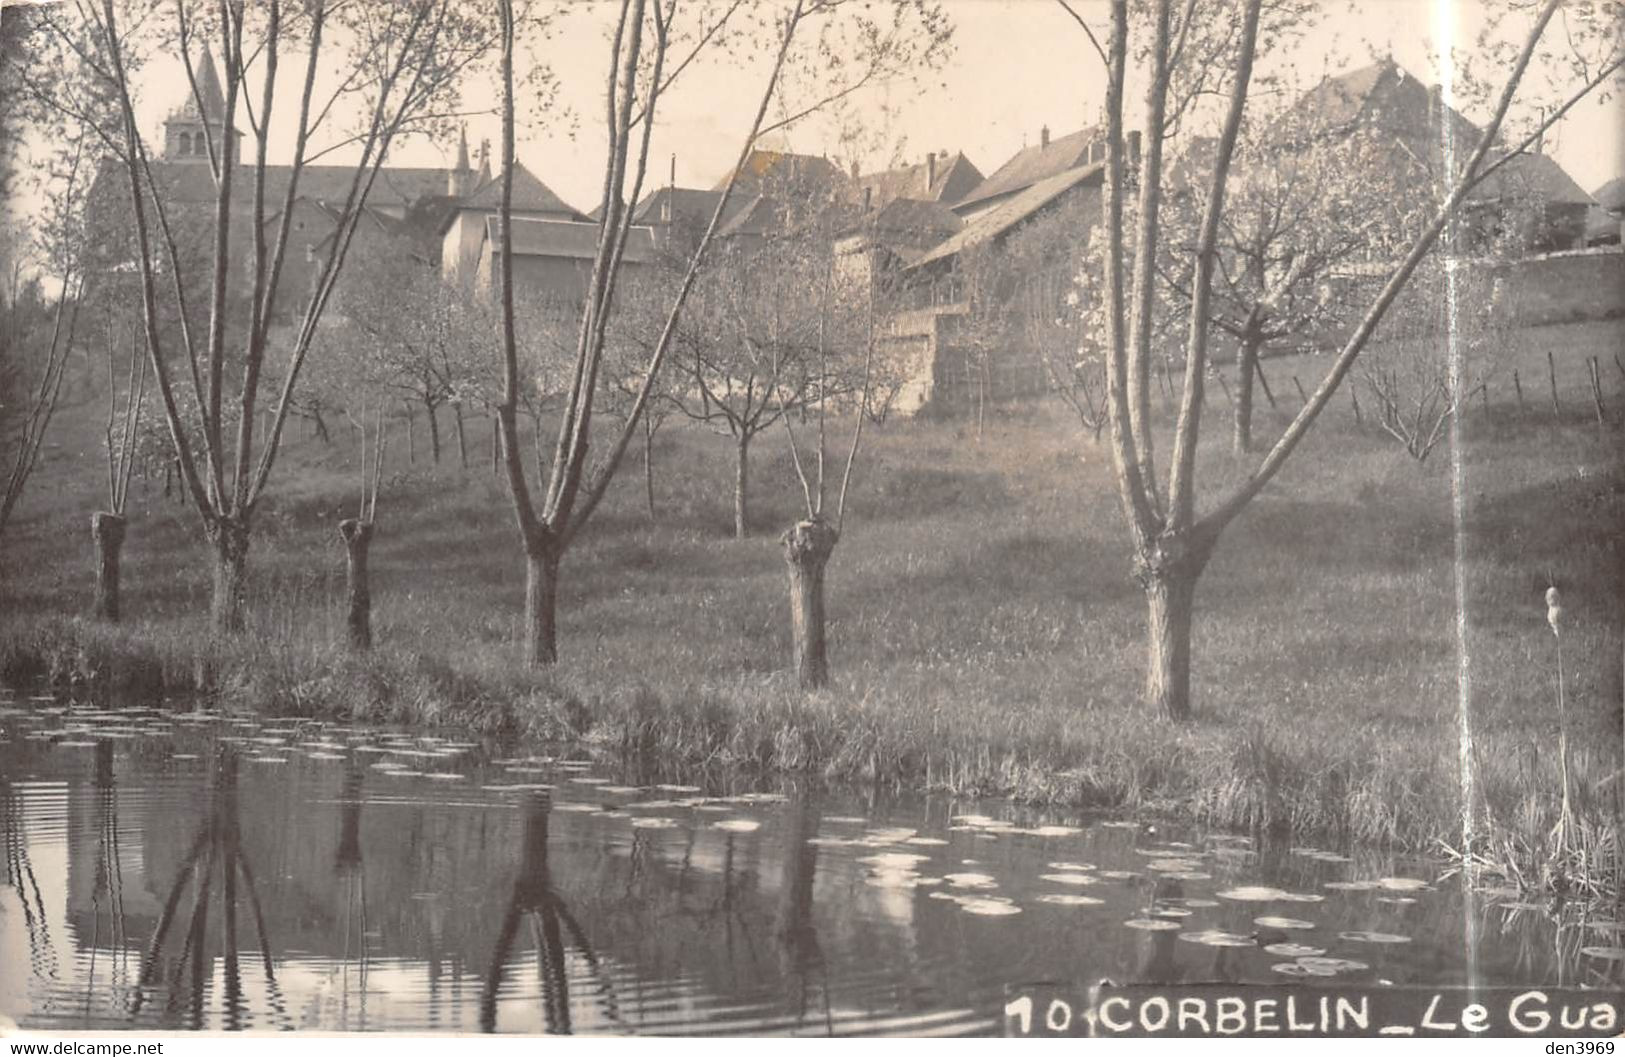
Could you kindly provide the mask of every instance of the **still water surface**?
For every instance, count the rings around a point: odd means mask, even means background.
[[[1006,984],[1020,981],[1255,982],[1617,985],[1619,962],[1580,954],[1583,944],[1616,943],[1605,922],[1560,929],[1510,892],[1469,893],[1436,864],[1305,848],[1257,850],[1247,838],[1029,810],[1005,803],[834,793],[797,785],[649,785],[606,764],[552,759],[546,750],[313,722],[146,708],[95,709],[0,694],[0,825],[6,868],[0,894],[0,1012],[25,1027],[672,1033],[958,1034],[996,1031]]]

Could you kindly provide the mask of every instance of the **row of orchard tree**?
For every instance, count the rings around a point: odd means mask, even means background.
[[[449,406],[465,456],[464,408],[488,408],[526,571],[524,654],[529,664],[554,664],[559,576],[634,443],[650,458],[654,431],[672,409],[710,424],[736,444],[736,531],[745,531],[749,445],[768,428],[785,430],[805,500],[805,515],[784,534],[802,684],[825,682],[822,576],[837,543],[873,390],[886,387],[875,290],[843,283],[830,249],[829,210],[815,210],[748,252],[716,237],[735,189],[732,177],[696,240],[637,279],[626,255],[663,106],[694,65],[754,53],[755,109],[740,136],[736,175],[761,137],[875,86],[930,73],[951,53],[948,16],[929,0],[785,0],[784,4],[621,0],[609,20],[602,86],[605,151],[597,244],[579,303],[531,302],[515,286],[510,224],[515,145],[523,117],[556,101],[545,58],[560,37],[557,8],[505,0],[408,0],[394,5],[172,0],[74,0],[32,12],[5,70],[19,114],[70,147],[45,226],[58,288],[50,331],[17,466],[33,467],[78,316],[100,296],[141,320],[134,344],[104,336],[124,398],[109,400],[109,507],[96,521],[114,578],[139,408],[150,391],[185,492],[199,514],[213,573],[212,625],[224,635],[243,628],[245,559],[291,415],[341,411],[361,426],[365,484],[359,516],[343,526],[353,560],[354,638],[367,642],[365,556],[381,477],[384,403],[409,399],[425,409],[437,449],[440,408]],[[1106,71],[1104,191],[1097,215],[1061,215],[1042,245],[1007,244],[993,268],[1032,253],[1052,279],[1026,318],[1086,430],[1107,441],[1147,612],[1147,704],[1174,719],[1189,714],[1190,638],[1196,583],[1225,530],[1291,458],[1406,287],[1439,266],[1474,190],[1586,96],[1605,90],[1620,68],[1619,4],[1532,0],[1484,10],[1484,31],[1453,68],[1459,92],[1488,115],[1480,135],[1448,145],[1425,193],[1397,199],[1371,181],[1370,144],[1355,136],[1284,143],[1270,101],[1320,12],[1304,0],[1115,0],[1085,13],[1057,0],[1076,25],[1076,53]],[[444,286],[430,273],[381,274],[348,258],[367,195],[391,149],[410,135],[441,134],[464,88],[495,84],[501,120],[499,239],[488,299]],[[1251,369],[1265,345],[1323,325],[1335,314],[1339,347],[1327,375],[1235,491],[1201,497],[1196,456],[1214,347],[1233,346],[1240,369],[1234,447],[1252,450]],[[209,147],[217,201],[210,221],[194,232],[166,204],[138,125],[143,66],[206,38],[223,54],[228,135]],[[282,324],[290,219],[303,167],[337,141],[356,157],[332,237],[317,248],[313,284]],[[110,259],[88,249],[83,204],[115,185],[122,238]],[[1157,350],[1173,346],[1162,384],[1175,386],[1172,450],[1159,460],[1151,411]],[[266,177],[272,128],[292,143],[291,175],[271,198]],[[1381,281],[1325,293],[1328,267],[1353,260]],[[973,310],[968,345],[995,356],[1012,318],[1001,310],[979,338]],[[238,130],[247,134],[235,164],[221,163]],[[1144,144],[1131,158],[1130,125]]]

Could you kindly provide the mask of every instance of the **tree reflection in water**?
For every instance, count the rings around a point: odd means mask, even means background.
[[[213,961],[208,948],[210,900],[218,874],[223,938],[224,974],[224,1026],[228,1031],[244,1028],[245,1003],[239,954],[238,885],[240,880],[252,918],[262,962],[269,1006],[277,1019],[286,1021],[284,1005],[276,983],[272,954],[252,868],[242,848],[238,791],[238,759],[235,751],[220,749],[213,762],[213,780],[205,813],[167,896],[145,956],[130,1007],[131,1019],[138,1017],[150,993],[161,979],[167,996],[166,1021],[184,1010],[183,1022],[193,1029],[201,1028]],[[189,886],[193,900],[178,950],[166,955],[166,944]]]
[[[85,1015],[90,1016],[96,992],[97,955],[100,947],[103,896],[106,896],[114,958],[109,984],[116,994],[127,986],[129,940],[124,909],[122,865],[120,852],[117,792],[114,770],[114,747],[111,741],[103,740],[96,743],[94,777],[97,829],[97,854],[91,898],[93,923],[85,997]]]
[[[543,1026],[548,1034],[572,1033],[567,965],[568,950],[563,936],[565,931],[599,983],[605,1010],[611,1020],[617,1019],[615,1002],[596,955],[581,928],[554,887],[548,865],[548,825],[552,799],[545,793],[527,795],[523,808],[524,828],[519,867],[497,937],[480,999],[480,1030],[493,1033],[497,1028],[497,1004],[508,962],[522,922],[528,922],[535,946],[543,1006]]]
[[[51,936],[42,894],[34,872],[24,829],[25,813],[21,798],[9,783],[0,777],[0,812],[4,825],[5,883],[17,892],[22,909],[30,954],[31,971],[36,978],[55,980],[58,975],[58,959]]]
[[[360,836],[360,823],[365,773],[359,761],[352,759],[347,763],[341,791],[339,838],[334,860],[334,871],[342,882],[345,900],[343,929],[344,935],[340,975],[340,1022],[348,1026],[352,951],[352,934],[355,938],[357,957],[356,991],[358,1003],[358,1028],[364,1030],[366,1026],[367,977],[369,969],[367,915],[363,858]]]
[[[805,1020],[811,1002],[812,978],[816,975],[818,990],[822,992],[823,1008],[826,1030],[833,1030],[827,974],[813,919],[815,875],[819,848],[810,841],[818,835],[821,819],[817,798],[798,786],[785,807],[784,856],[774,930],[782,975],[787,984],[786,997],[799,1024]]]

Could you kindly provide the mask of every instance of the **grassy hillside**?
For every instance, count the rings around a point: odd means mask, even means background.
[[[1192,724],[1174,728],[1139,707],[1144,605],[1133,579],[1106,450],[1081,440],[1055,402],[1000,408],[979,440],[965,422],[892,422],[867,434],[845,534],[829,568],[832,688],[804,696],[788,672],[788,595],[776,534],[795,517],[799,495],[780,433],[754,446],[754,538],[730,540],[732,456],[727,440],[673,422],[658,436],[658,517],[647,517],[635,457],[563,569],[559,668],[533,675],[517,665],[524,569],[506,493],[489,468],[487,423],[471,422],[474,467],[428,466],[420,426],[416,464],[396,439],[372,557],[377,652],[361,660],[343,650],[343,551],[335,527],[357,502],[353,443],[298,437],[281,463],[252,549],[251,631],[236,643],[210,643],[205,624],[209,584],[195,516],[152,481],[133,487],[122,629],[98,628],[73,616],[88,608],[92,564],[87,520],[103,488],[95,401],[69,410],[4,546],[2,644],[8,676],[173,692],[203,685],[249,708],[508,728],[611,745],[657,770],[740,764],[1135,809],[1421,846],[1460,834],[1465,766],[1473,768],[1474,812],[1534,847],[1556,811],[1556,655],[1541,596],[1550,582],[1562,588],[1570,622],[1563,644],[1575,792],[1589,824],[1611,828],[1619,782],[1625,466],[1621,458],[1625,379],[1611,361],[1625,331],[1618,322],[1523,330],[1460,434],[1420,466],[1370,425],[1358,427],[1343,393],[1286,471],[1227,533],[1198,591]],[[1211,386],[1200,483],[1212,503],[1245,471],[1229,454],[1225,397]],[[1327,360],[1268,360],[1278,411],[1261,404],[1257,437],[1273,436]],[[1599,355],[1611,425],[1596,426],[1584,361]],[[1544,394],[1548,348],[1559,362],[1561,415]],[[1519,410],[1509,380],[1516,364],[1527,398]]]

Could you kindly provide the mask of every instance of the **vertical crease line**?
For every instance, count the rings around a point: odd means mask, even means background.
[[[1466,471],[1462,440],[1465,374],[1458,326],[1460,315],[1456,226],[1453,220],[1447,224],[1444,251],[1444,336],[1451,406],[1449,431],[1453,564],[1454,625],[1457,672],[1458,749],[1463,901],[1463,938],[1467,985],[1470,996],[1479,989],[1478,940],[1471,886],[1471,864],[1474,851],[1475,784],[1471,700],[1470,658],[1467,631],[1465,556]],[[1457,0],[1434,0],[1440,86],[1439,138],[1442,182],[1441,191],[1446,193],[1456,180],[1457,148],[1454,125],[1446,116],[1455,109],[1453,55]]]

